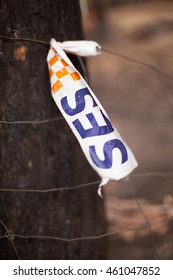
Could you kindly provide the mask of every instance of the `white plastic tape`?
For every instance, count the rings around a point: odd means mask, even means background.
[[[48,53],[47,59],[50,77],[51,91],[55,102],[78,140],[83,151],[90,164],[100,176],[102,180],[101,186],[107,183],[111,179],[118,180],[127,176],[137,165],[134,155],[127,145],[122,139],[118,132],[112,125],[104,109],[88,85],[76,69],[58,43],[53,38],[50,43],[50,49]]]
[[[74,54],[76,55],[85,57],[90,56],[95,56],[101,53],[101,47],[97,42],[93,41],[90,41],[85,40],[81,41],[72,41],[56,42],[59,47],[65,51],[65,52]]]

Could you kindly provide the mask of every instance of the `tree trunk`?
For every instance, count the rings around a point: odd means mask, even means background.
[[[54,239],[51,237],[60,237],[68,239],[91,236],[96,236],[106,231],[104,215],[103,201],[97,194],[97,185],[73,190],[74,186],[95,181],[99,179],[86,160],[77,141],[63,118],[60,119],[43,123],[0,123],[1,158],[0,167],[0,259],[101,259],[106,258],[105,252],[106,238],[95,240],[75,240],[69,243],[65,240]],[[50,86],[46,60],[48,46],[42,44],[26,42],[14,42],[0,41],[0,120],[16,121],[49,120],[62,116],[51,97]],[[18,37],[32,38],[49,41],[52,37],[60,41],[82,39],[83,37],[81,26],[80,9],[78,1],[70,0],[46,0],[40,1],[28,0],[1,0],[0,7],[0,34],[12,37],[17,34]],[[28,189],[36,190],[65,188],[70,186],[71,190],[64,190],[45,192],[27,192]],[[72,57],[76,67],[81,70],[77,58]],[[20,191],[2,191],[2,189],[16,189]]]

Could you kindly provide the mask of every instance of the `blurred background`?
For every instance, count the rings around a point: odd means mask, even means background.
[[[173,58],[172,54],[173,44],[173,2],[169,1],[107,0],[81,0],[85,39],[97,41],[103,48],[102,55],[87,59],[91,87],[110,117],[113,123],[134,153],[140,166],[125,180],[109,183],[104,189],[105,210],[108,223],[108,230],[110,234],[109,242],[108,259],[151,259],[155,258],[168,259],[173,258],[173,141]],[[120,232],[115,235],[110,232]],[[115,54],[108,53],[107,49]]]

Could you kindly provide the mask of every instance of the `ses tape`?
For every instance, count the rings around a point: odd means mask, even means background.
[[[86,82],[74,66],[63,50],[59,42],[57,42],[53,39],[50,40],[50,49],[48,53],[47,59],[49,71],[52,95],[56,104],[74,133],[89,163],[100,176],[102,180],[100,187],[106,184],[110,179],[117,180],[124,178],[137,167],[137,162],[132,152],[125,142],[124,142],[116,129],[112,125],[108,116],[100,103]]]

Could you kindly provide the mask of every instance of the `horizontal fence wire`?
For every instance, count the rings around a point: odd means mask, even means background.
[[[156,222],[150,222],[148,218],[143,209],[142,205],[130,183],[129,183],[131,178],[158,177],[173,177],[173,172],[168,172],[155,171],[151,172],[147,172],[135,173],[127,177],[124,181],[127,181],[128,187],[130,191],[136,202],[138,210],[142,215],[145,221],[143,225],[138,227],[133,228],[124,228],[114,231],[102,233],[103,234],[92,236],[84,236],[72,238],[68,238],[57,236],[35,235],[23,235],[14,232],[6,226],[4,222],[0,218],[0,224],[4,229],[4,233],[0,233],[0,239],[8,239],[11,243],[15,254],[17,259],[20,259],[19,253],[15,245],[15,239],[43,239],[51,240],[67,242],[73,242],[91,240],[96,240],[120,234],[121,233],[131,231],[139,231],[145,229],[147,229],[150,237],[153,250],[157,259],[161,259],[161,258],[154,236],[152,229],[153,226],[161,224],[168,223],[173,220],[173,216],[170,216],[165,219],[160,220]],[[100,184],[100,180],[78,185],[70,187],[45,189],[32,189],[4,188],[0,188],[0,192],[24,192],[43,193],[63,191],[70,191],[84,188]],[[105,48],[102,48],[102,51],[109,54],[114,56],[119,57],[131,63],[137,64],[146,67],[157,74],[162,77],[162,82],[166,80],[173,81],[173,76],[168,73],[166,73],[155,66],[133,58],[130,58],[127,56]],[[39,125],[62,120],[65,119],[62,117],[57,117],[40,120],[0,120],[0,124],[14,125],[21,124],[35,124]],[[129,116],[125,114],[111,114],[110,117],[123,118],[131,118],[132,120],[139,121],[148,122],[152,121],[169,123],[173,123],[173,118],[159,118],[147,116],[143,117],[139,116]],[[6,36],[0,35],[0,40],[12,43],[16,41],[22,41],[29,42],[34,44],[36,43],[44,45],[49,47],[49,42],[44,41],[35,39],[25,38],[19,38],[17,37],[13,38]],[[79,57],[79,61],[86,77],[86,70],[83,61]],[[164,94],[165,99],[167,103],[172,111],[172,106],[166,94]],[[1,52],[1,57],[3,54]]]
[[[128,119],[126,118],[131,119],[138,122],[154,122],[169,123],[173,123],[173,118],[166,119],[162,118],[147,117],[139,116],[135,116],[124,114],[110,114],[108,115],[112,118]],[[62,120],[64,120],[64,117],[62,116],[58,117],[52,118],[40,120],[15,120],[11,121],[7,120],[0,120],[0,124],[16,125],[17,124],[32,125],[32,124],[36,125],[45,124],[52,122],[56,122]]]
[[[166,73],[155,66],[151,64],[147,63],[143,62],[145,61],[139,61],[141,60],[131,58],[126,55],[110,50],[103,47],[102,46],[102,51],[110,54],[114,56],[119,57],[129,62],[141,65],[142,66],[146,67],[155,72],[163,76],[163,78],[173,81],[173,75],[171,75],[168,73]],[[2,35],[0,35],[0,40],[9,42],[14,43],[12,42],[22,41],[26,41],[26,42],[42,44],[48,46],[51,44],[49,42],[36,39],[28,38],[23,38],[15,37],[15,38]],[[2,56],[2,53],[1,54]],[[83,66],[84,68],[84,65]]]
[[[154,252],[155,252],[157,259],[161,259],[161,257],[158,250],[157,249],[156,243],[152,232],[152,227],[156,225],[167,223],[173,220],[173,215],[168,218],[160,220],[156,222],[149,222],[142,209],[140,203],[138,204],[139,208],[139,211],[143,211],[142,212],[145,217],[147,223],[139,227],[131,228],[126,228],[110,232],[106,232],[102,234],[93,236],[87,236],[72,238],[66,238],[58,236],[40,235],[24,235],[18,234],[8,229],[2,220],[0,218],[0,224],[4,227],[5,231],[5,234],[1,235],[0,234],[0,239],[8,239],[11,243],[14,250],[15,256],[16,254],[17,259],[20,259],[19,254],[15,245],[15,239],[33,239],[38,240],[36,239],[45,240],[60,241],[70,243],[78,242],[80,241],[97,240],[108,237],[117,235],[125,232],[134,231],[139,231],[144,229],[148,229],[149,231]]]
[[[0,239],[6,238],[10,240],[11,242],[11,238],[13,241],[16,236],[16,238],[27,239],[46,239],[57,240],[67,242],[72,242],[90,240],[95,240],[104,238],[110,236],[119,234],[124,232],[131,231],[142,230],[148,227],[148,223],[149,223],[149,224],[151,228],[156,225],[167,223],[173,220],[173,216],[168,217],[170,218],[160,220],[156,222],[151,222],[153,223],[147,222],[147,225],[145,224],[139,227],[126,228],[110,232],[107,232],[99,235],[91,236],[87,236],[72,238],[66,238],[58,236],[37,235],[23,235],[14,233],[11,229],[10,231],[7,230],[4,235],[0,235]],[[1,224],[1,219],[0,222]]]
[[[0,192],[28,192],[41,193],[45,193],[63,191],[73,191],[79,189],[81,189],[96,185],[98,186],[101,182],[101,180],[96,180],[98,181],[93,181],[91,182],[78,185],[69,187],[64,187],[45,189],[31,189],[33,188],[28,189],[10,188],[5,188],[1,187],[0,190]],[[131,178],[135,178],[154,177],[165,177],[170,178],[168,177],[173,177],[173,172],[144,172],[142,173],[138,173],[129,175],[125,178],[121,180],[126,181],[130,181]]]
[[[62,117],[54,117],[56,118],[52,118],[41,120],[32,120],[34,121],[30,120],[22,121],[23,120],[10,121],[4,120],[0,120],[0,124],[43,124],[47,123],[54,122],[65,119]]]

